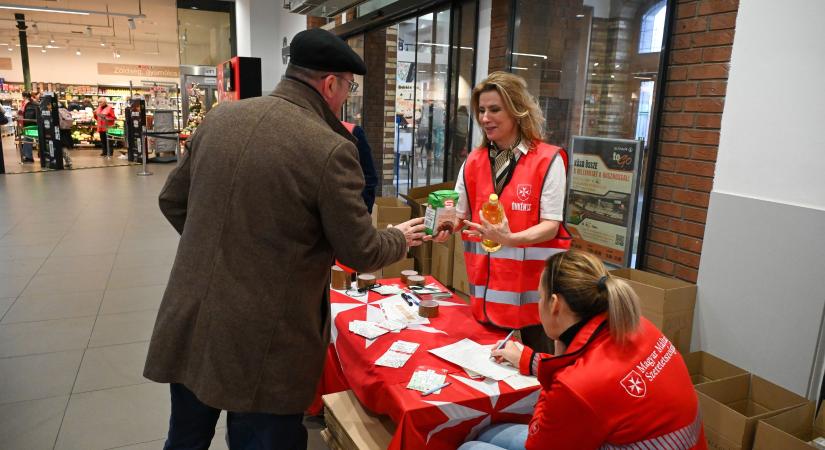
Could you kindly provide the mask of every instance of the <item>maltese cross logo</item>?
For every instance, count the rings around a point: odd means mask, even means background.
[[[529,184],[519,184],[517,187],[517,196],[519,200],[523,202],[528,200],[531,194],[532,190],[532,186]]]
[[[620,383],[627,393],[633,397],[640,398],[644,397],[646,393],[646,385],[644,379],[634,370],[624,377]]]

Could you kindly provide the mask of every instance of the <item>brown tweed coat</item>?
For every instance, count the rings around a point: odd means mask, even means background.
[[[173,268],[156,321],[144,371],[146,378],[163,383],[183,383],[206,405],[235,412],[302,413],[311,402],[321,374],[329,337],[329,276],[334,254],[344,264],[361,271],[372,271],[402,259],[406,250],[405,238],[398,229],[374,230],[361,194],[364,183],[353,138],[339,122],[320,95],[308,85],[288,79],[281,82],[272,95],[220,105],[208,114],[193,137],[191,148],[167,180],[159,199],[161,210],[181,236]]]

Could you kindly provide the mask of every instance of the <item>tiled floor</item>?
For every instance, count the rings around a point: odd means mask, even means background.
[[[69,152],[72,160],[74,169],[79,169],[120,166],[131,164],[126,160],[119,158],[121,148],[116,149],[114,156],[111,158],[104,158],[99,156],[101,148],[77,147]],[[21,163],[20,151],[16,146],[13,136],[5,136],[2,141],[3,149],[3,155],[6,173],[10,174],[39,172],[42,170],[37,157],[37,150],[34,149],[35,163]]]
[[[150,382],[141,375],[154,320],[174,257],[178,237],[157,209],[157,195],[172,165],[151,165],[154,176],[136,177],[137,167],[126,167],[0,176],[0,449],[53,449],[160,449],[163,445],[169,409],[168,387]],[[311,449],[327,449],[319,435],[319,425],[309,422]],[[225,449],[222,418],[212,448]]]

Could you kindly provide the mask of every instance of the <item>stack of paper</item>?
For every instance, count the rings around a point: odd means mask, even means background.
[[[409,389],[425,392],[430,390],[435,387],[443,385],[446,379],[446,374],[439,373],[433,370],[427,370],[425,371],[418,371],[414,372],[407,387]]]
[[[419,344],[399,340],[393,343],[391,347],[376,361],[376,365],[394,368],[399,368],[404,366],[407,361],[418,348]]]
[[[350,331],[368,339],[374,339],[388,332],[387,329],[379,327],[377,323],[366,321],[354,320],[349,323],[349,331]]]

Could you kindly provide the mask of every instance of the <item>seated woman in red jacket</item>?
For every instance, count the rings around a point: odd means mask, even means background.
[[[555,355],[541,354],[512,341],[507,342],[503,350],[493,350],[492,357],[510,362],[523,373],[537,375],[542,387],[530,424],[499,424],[486,429],[473,441],[462,444],[460,450],[529,449],[621,449],[626,448],[707,449],[696,395],[683,359],[674,346],[655,326],[641,316],[637,297],[630,286],[621,279],[610,276],[599,258],[585,252],[572,250],[554,255],[547,260],[541,279],[539,311],[543,329],[555,343]]]

